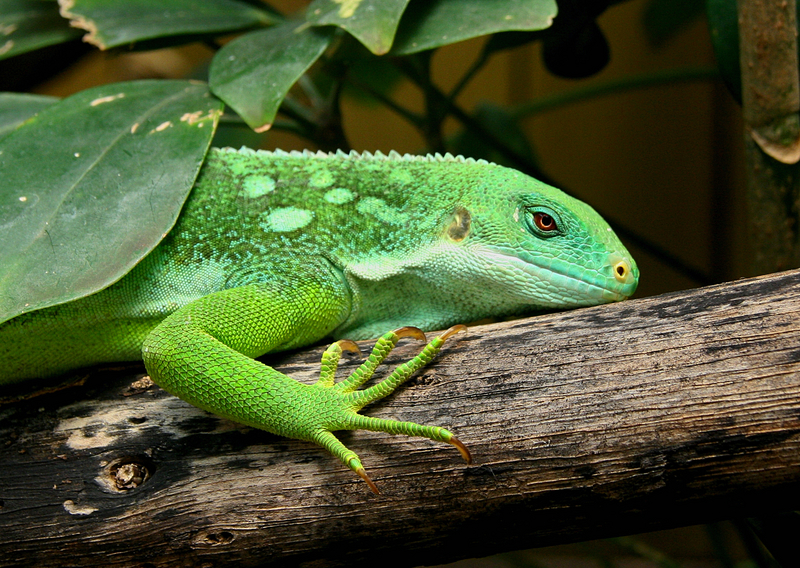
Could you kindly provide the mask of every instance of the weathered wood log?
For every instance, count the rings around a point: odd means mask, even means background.
[[[358,452],[383,495],[372,495],[363,482],[319,448],[219,420],[153,387],[141,392],[129,390],[136,373],[97,372],[82,386],[0,408],[0,566],[185,566],[408,565],[437,563],[513,549],[622,534],[800,507],[800,270],[777,275],[635,301],[472,328],[451,341],[435,363],[391,397],[366,409],[367,414],[448,426],[470,447],[476,462],[467,467],[452,447],[423,440],[364,432],[340,433],[344,442]],[[313,380],[321,348],[270,361],[301,380]],[[394,365],[420,348],[409,340],[389,359]]]

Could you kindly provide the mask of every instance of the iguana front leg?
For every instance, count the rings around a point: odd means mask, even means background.
[[[357,455],[340,442],[331,432],[344,429],[364,429],[426,437],[455,444],[469,462],[469,453],[450,432],[442,428],[371,418],[357,413],[363,406],[388,394],[434,357],[447,337],[459,329],[454,328],[429,343],[417,357],[399,367],[381,383],[360,391],[356,390],[368,379],[401,337],[410,335],[425,338],[418,330],[407,328],[388,333],[379,340],[368,360],[346,380],[335,385],[333,378],[342,347],[351,348],[352,342],[340,341],[330,347],[323,358],[320,380],[314,385],[303,384],[253,359],[267,352],[309,344],[327,335],[348,317],[351,298],[346,287],[328,268],[285,279],[224,290],[201,298],[175,312],[155,328],[143,342],[143,359],[152,379],[166,390],[192,404],[226,418],[280,435],[314,442],[326,448],[365,480],[373,491],[378,491],[366,474]]]
[[[446,442],[455,445],[467,463],[471,463],[471,455],[465,446],[451,433],[442,427],[422,425],[416,423],[375,418],[358,414],[363,407],[390,394],[416,371],[429,363],[439,351],[448,337],[467,328],[461,324],[452,327],[428,343],[416,357],[400,365],[387,377],[377,384],[363,390],[356,390],[370,379],[377,368],[394,348],[402,337],[412,337],[426,341],[424,333],[416,327],[406,327],[386,333],[377,342],[367,360],[346,379],[338,383],[334,383],[334,375],[343,350],[360,352],[357,346],[349,340],[341,340],[331,345],[323,354],[319,381],[312,387],[319,389],[320,398],[325,401],[320,407],[338,407],[338,412],[318,428],[313,441],[324,447],[362,478],[376,495],[380,491],[366,473],[357,455],[346,447],[333,435],[332,431],[361,429],[428,438],[432,440]]]

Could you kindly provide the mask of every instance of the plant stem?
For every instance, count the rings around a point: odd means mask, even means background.
[[[312,107],[316,108],[322,106],[324,103],[324,99],[311,78],[306,74],[302,74],[298,80],[297,84],[309,100]]]
[[[307,126],[311,129],[315,128],[317,124],[316,117],[313,110],[307,107],[295,99],[291,94],[288,94],[283,100],[280,107],[280,112]]]
[[[666,84],[711,80],[719,79],[719,71],[714,68],[679,68],[619,78],[602,83],[597,83],[565,92],[543,97],[517,106],[512,112],[514,117],[518,119],[548,111],[574,103],[631,90]]]
[[[329,151],[341,150],[347,152],[351,147],[344,131],[341,110],[341,95],[346,73],[346,68],[338,64],[326,65],[328,73],[333,77],[333,83],[327,97],[321,100],[318,109],[318,128],[314,138],[322,149]]]
[[[424,117],[398,104],[388,96],[374,89],[370,86],[349,75],[346,80],[352,86],[360,90],[369,95],[406,120],[418,129],[422,130],[424,123]]]
[[[470,67],[461,78],[454,88],[450,92],[448,95],[449,101],[455,101],[455,100],[464,88],[474,77],[481,68],[485,65],[489,58],[485,50],[482,50],[478,57],[475,59]]]
[[[433,152],[446,152],[446,147],[442,130],[443,122],[450,112],[451,102],[433,83],[430,76],[430,65],[432,52],[422,52],[413,56],[396,61],[403,73],[415,83],[423,92],[425,104],[425,118],[422,125],[422,132],[426,140],[429,150]]]

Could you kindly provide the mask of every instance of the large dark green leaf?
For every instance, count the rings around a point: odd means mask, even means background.
[[[82,35],[80,31],[70,27],[67,21],[60,17],[57,3],[53,0],[0,0],[0,59],[6,58],[47,46],[60,43],[76,38]]]
[[[227,44],[215,56],[210,67],[210,84],[212,91],[239,114],[251,127],[260,132],[267,130],[273,122],[279,107],[292,85],[315,62],[328,46],[333,34],[333,28],[313,28],[304,22],[289,21],[279,26],[246,34]]]
[[[275,23],[275,17],[244,2],[232,0],[73,0],[62,9],[62,14],[70,19],[72,25],[88,31],[84,39],[102,49],[131,44],[136,42],[169,36],[215,34]]]
[[[33,115],[58,101],[57,97],[12,93],[0,93],[0,140],[10,133],[18,126]]]
[[[482,0],[413,0],[406,9],[400,24],[391,53],[393,55],[401,55],[414,53],[454,43],[471,38],[503,31],[530,31],[548,28],[557,14],[556,0],[496,0],[489,2]]]
[[[332,24],[344,29],[357,39],[374,54],[379,55],[385,54],[391,48],[399,22],[409,0],[315,0],[309,7],[307,11],[307,20],[316,25]]]
[[[206,85],[181,81],[136,81],[102,86],[84,91],[47,107],[0,141],[0,322],[20,314],[88,295],[113,283],[155,247],[173,225],[198,172],[221,112],[221,103],[209,95]]]

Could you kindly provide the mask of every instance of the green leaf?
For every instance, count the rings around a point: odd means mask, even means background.
[[[379,55],[387,53],[392,45],[399,22],[409,0],[315,0],[308,8],[306,15],[308,21],[316,25],[333,24],[345,30],[358,40],[374,54]]]
[[[237,0],[85,0],[70,0],[62,2],[62,15],[70,19],[71,24],[89,32],[83,39],[102,49],[131,44],[140,41],[158,38],[184,35],[193,36],[207,34],[211,35],[275,23],[277,19],[272,15]]]
[[[58,101],[58,98],[46,96],[12,93],[0,93],[0,140],[10,133],[18,126],[38,112]]]
[[[60,17],[57,3],[52,0],[0,0],[0,60],[50,45],[61,43],[77,38],[81,35],[80,31],[70,27],[67,21]]]
[[[49,106],[0,141],[0,252],[0,321],[91,294],[117,281],[156,246],[174,223],[197,174],[221,113],[221,103],[209,95],[206,85],[181,81],[139,81],[101,86],[84,91]]]
[[[485,0],[414,0],[409,5],[404,14],[390,55],[406,55],[497,32],[512,31],[533,31],[548,28],[557,14],[556,0],[496,0],[489,2]]]
[[[231,107],[256,131],[263,132],[272,125],[281,103],[291,87],[328,47],[333,35],[333,28],[312,28],[306,23],[291,21],[275,27],[248,33],[227,44],[215,55],[210,68],[210,89]]]

